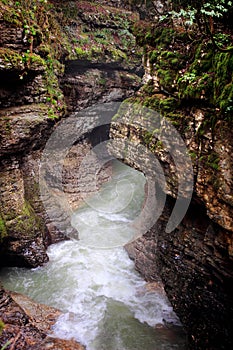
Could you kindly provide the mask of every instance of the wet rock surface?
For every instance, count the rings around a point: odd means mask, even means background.
[[[0,317],[4,324],[3,330],[0,336],[0,346],[4,346],[8,342],[6,349],[25,350],[48,349],[59,350],[72,349],[81,350],[85,348],[75,341],[58,339],[47,335],[47,334],[52,332],[52,327],[61,313],[60,311],[50,307],[36,303],[24,296],[17,293],[7,292],[2,289],[0,291]]]
[[[150,176],[153,174],[153,162],[158,159],[166,176],[166,202],[163,206],[163,212],[155,224],[151,220],[151,228],[141,237],[126,246],[129,256],[134,259],[136,268],[149,281],[158,281],[162,278],[167,295],[188,333],[190,349],[226,349],[231,348],[233,341],[233,300],[232,295],[233,275],[232,238],[232,213],[231,200],[232,178],[230,174],[231,163],[230,156],[232,144],[231,136],[224,127],[224,121],[219,123],[221,132],[217,132],[214,139],[205,134],[201,142],[201,148],[203,156],[213,151],[218,152],[220,162],[224,165],[215,170],[205,162],[201,162],[194,169],[194,188],[190,208],[181,223],[170,234],[166,230],[167,224],[174,207],[178,184],[176,174],[177,169],[155,136],[147,144],[144,129],[148,130],[148,118],[136,120],[136,127],[126,110],[123,119],[123,127],[115,119],[110,130],[111,139],[116,140],[115,146],[112,150],[116,156],[122,159],[128,164]],[[151,208],[149,215],[153,219],[160,207],[161,191],[161,184],[159,171],[154,178],[156,184],[158,205],[156,209]],[[191,133],[190,129],[186,136],[180,131],[186,143],[187,148],[198,147],[195,143],[195,135]],[[189,123],[195,124],[195,120],[189,119]],[[198,118],[200,110],[193,117]],[[145,188],[146,197],[149,192]],[[129,105],[129,110],[133,107]]]
[[[70,217],[47,197],[48,206],[56,219],[51,221],[43,206],[38,185],[40,159],[42,150],[56,123],[52,118],[64,116],[64,100],[70,113],[98,102],[119,101],[134,94],[141,84],[141,64],[134,54],[125,59],[125,48],[114,30],[120,29],[122,38],[128,37],[127,46],[131,43],[132,53],[135,49],[135,44],[125,27],[126,16],[132,25],[132,13],[125,11],[115,12],[109,8],[99,7],[101,14],[96,14],[96,6],[87,2],[65,2],[65,7],[73,13],[70,18],[60,20],[72,45],[68,48],[54,42],[62,39],[59,30],[54,33],[52,28],[59,28],[56,21],[45,30],[52,33],[51,47],[59,53],[54,56],[42,42],[40,32],[34,43],[33,61],[26,54],[31,48],[21,24],[15,26],[0,15],[1,36],[0,41],[0,107],[1,145],[0,202],[1,264],[35,267],[47,261],[46,249],[48,245],[66,238],[66,227]],[[188,111],[177,127],[181,133],[190,152],[194,153],[195,191],[189,212],[177,229],[169,234],[165,233],[165,228],[177,190],[177,176],[170,156],[153,140],[145,145],[155,152],[167,177],[169,197],[162,216],[144,236],[126,248],[135,261],[136,267],[148,280],[157,281],[160,273],[170,300],[188,331],[191,349],[230,349],[233,343],[232,336],[233,312],[232,287],[233,283],[232,268],[233,250],[232,229],[232,137],[227,121],[219,120],[214,133],[208,125],[202,128],[209,110],[195,106]],[[1,339],[1,345],[10,340],[9,348],[22,349],[80,349],[76,343],[46,337],[50,322],[40,327],[35,316],[29,316],[23,308],[24,303],[12,294],[1,292],[1,310],[0,317],[6,324]],[[80,204],[80,199],[75,187],[78,178],[71,172],[78,169],[84,153],[89,151],[91,146],[90,140],[82,140],[81,144],[74,146],[65,160],[64,175],[64,187],[71,210]],[[176,96],[175,88],[160,79],[148,60],[147,67],[157,99],[164,104],[167,97]],[[114,137],[146,140],[139,130],[122,127],[111,132]],[[140,170],[138,156],[132,147],[130,157],[124,161]],[[52,57],[56,68],[52,75],[45,59]],[[98,1],[104,5],[121,6],[121,1]],[[56,59],[67,60],[65,74]],[[103,182],[107,179],[110,170],[103,169]],[[110,36],[114,45],[106,48],[104,40],[110,42]],[[60,198],[60,194],[54,181],[54,191]],[[65,99],[58,83],[58,79],[65,95]],[[51,178],[57,179],[52,169]],[[63,3],[56,1],[59,9]],[[107,31],[101,32],[103,25]],[[5,11],[6,5],[0,8]],[[106,16],[103,22],[102,13]],[[112,47],[117,45],[117,51]],[[126,4],[127,9],[132,8]]]
[[[181,225],[173,233],[165,233],[167,223],[171,213],[171,209],[175,200],[168,196],[167,202],[162,215],[154,227],[141,238],[125,249],[130,252],[130,256],[134,259],[136,268],[150,281],[156,281],[162,278],[166,293],[173,306],[184,325],[189,337],[189,346],[193,349],[227,349],[231,347],[233,330],[233,304],[232,275],[233,261],[228,258],[228,247],[227,242],[232,234],[224,230],[217,224],[213,224],[206,214],[205,208],[198,202],[191,205]]]
[[[49,261],[46,252],[47,245],[67,239],[67,235],[77,232],[70,226],[70,212],[78,207],[83,197],[90,195],[89,180],[83,174],[81,187],[77,185],[83,159],[102,138],[102,131],[97,129],[95,134],[82,135],[81,139],[75,140],[64,160],[62,176],[62,192],[57,187],[57,177],[56,168],[51,165],[49,174],[53,192],[51,196],[41,198],[40,187],[40,165],[44,147],[62,117],[67,117],[67,111],[72,112],[100,102],[119,101],[131,95],[139,88],[141,81],[141,56],[134,55],[135,47],[135,39],[128,29],[135,16],[129,11],[100,8],[108,15],[102,24],[103,17],[94,15],[92,9],[97,7],[87,2],[63,2],[52,1],[58,5],[55,11],[46,1],[28,9],[26,1],[21,4],[0,2],[0,108],[0,126],[1,130],[0,141],[0,186],[0,266],[37,267]],[[68,341],[49,337],[52,325],[59,315],[59,311],[36,304],[24,297],[1,290],[1,303],[0,318],[6,324],[0,339],[0,347],[9,341],[8,349],[70,349],[84,349],[73,340]],[[106,164],[98,173],[96,185],[99,186],[111,176],[111,168]],[[62,207],[60,197],[66,196],[69,212]],[[37,28],[34,37],[29,34],[31,28]],[[95,168],[95,160],[91,159],[90,168]],[[68,129],[64,137],[73,132]],[[132,43],[129,53],[128,42]],[[59,158],[55,153],[54,162]],[[125,34],[119,36],[117,30]],[[29,32],[26,27],[29,22]],[[115,41],[118,46],[115,50]]]
[[[70,213],[79,203],[84,189],[77,186],[77,175],[83,158],[90,150],[92,140],[84,140],[85,136],[75,142],[65,160],[63,175],[63,189],[56,189],[56,169],[51,167],[50,177],[53,184],[53,194],[41,199],[39,179],[40,163],[43,149],[57,124],[57,118],[65,115],[64,103],[66,102],[68,111],[72,112],[98,103],[121,100],[131,95],[139,88],[142,74],[141,57],[129,51],[128,47],[117,34],[117,30],[125,31],[125,41],[132,43],[131,49],[135,51],[135,40],[128,30],[129,25],[133,23],[134,16],[131,12],[88,3],[84,1],[83,3],[74,2],[66,4],[71,13],[60,11],[61,3],[57,4],[57,17],[54,16],[55,10],[48,14],[44,6],[40,7],[40,13],[34,7],[36,26],[40,25],[44,15],[45,22],[38,31],[37,36],[32,43],[21,23],[12,18],[12,9],[6,4],[1,3],[2,16],[0,21],[1,33],[0,64],[0,105],[2,109],[0,113],[1,145],[0,157],[1,167],[0,181],[1,185],[0,213],[1,243],[1,264],[35,267],[47,261],[46,246],[64,239],[74,230],[70,226]],[[57,42],[51,43],[43,40],[44,30],[50,33],[52,42],[57,36]],[[68,199],[68,213],[58,198],[64,194]],[[106,168],[99,176],[99,183],[107,179]],[[104,23],[99,27],[102,12],[107,14]],[[16,7],[15,11],[20,18],[22,11]],[[110,42],[114,37],[119,48],[115,49],[114,42]],[[62,137],[70,138],[69,129]],[[130,68],[128,63],[130,54],[132,58]],[[84,196],[89,192],[86,187]],[[85,60],[81,55],[88,56]],[[78,52],[81,46],[82,54]],[[59,158],[54,154],[54,160]],[[64,74],[64,62],[66,67]]]
[[[104,103],[114,101],[121,101],[128,97],[132,96],[141,86],[142,68],[139,67],[134,69],[126,69],[119,63],[103,63],[101,64],[91,63],[87,61],[71,61],[67,63],[65,73],[61,81],[61,86],[64,92],[69,110],[80,110],[96,103]]]
[[[48,137],[54,124],[53,121],[48,119],[47,114],[47,110],[44,105],[32,104],[32,105],[12,107],[10,108],[1,109],[0,114],[0,121],[1,135],[0,146],[1,148],[0,153],[0,157],[4,158],[13,154],[20,154],[32,151],[43,146],[47,137]]]
[[[164,215],[158,223],[152,230],[158,234],[158,247],[156,253],[156,263],[162,279],[165,283],[165,290],[175,309],[188,330],[190,347],[194,349],[226,349],[231,348],[233,341],[233,290],[232,286],[233,274],[233,261],[228,254],[228,243],[231,236],[231,232],[227,231],[217,224],[213,223],[208,217],[206,213],[206,209],[194,198],[186,216],[182,222],[176,230],[170,234],[164,234],[164,228],[170,214],[169,208],[173,204],[168,202],[167,208],[164,211]]]

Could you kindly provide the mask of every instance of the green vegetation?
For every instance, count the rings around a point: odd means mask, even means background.
[[[24,237],[29,236],[34,236],[35,230],[39,230],[41,225],[40,219],[39,218],[35,213],[29,202],[25,202],[21,211],[20,215],[14,219],[14,224],[15,232],[17,232],[17,234],[22,234]]]
[[[164,151],[164,148],[163,143],[161,140],[157,139],[158,135],[157,130],[155,130],[155,131],[151,133],[152,132],[145,132],[143,136],[143,140],[146,145],[147,145],[148,149],[152,152],[157,152]]]
[[[0,242],[1,242],[3,238],[7,236],[7,230],[5,226],[5,223],[1,216],[0,217]],[[1,323],[0,326],[1,328]]]
[[[212,41],[206,36],[198,36],[196,41],[193,41],[190,35],[185,31],[181,31],[180,28],[174,28],[151,25],[142,21],[133,27],[137,42],[144,47],[145,56],[148,57],[151,65],[151,72],[157,75],[161,89],[168,95],[168,99],[162,98],[155,91],[153,84],[150,82],[142,88],[143,104],[146,106],[157,110],[166,115],[170,112],[175,113],[178,106],[181,106],[189,101],[194,105],[200,105],[207,104],[222,118],[229,119],[233,109],[233,51],[221,51],[217,50]],[[219,33],[216,37],[219,43],[221,42],[225,43],[229,42],[229,34],[225,34]]]
[[[141,7],[147,10],[147,14],[149,18],[157,18],[163,23],[167,23],[171,26],[175,25],[188,32],[188,30],[195,31],[196,36],[200,34],[207,37],[211,40],[214,47],[220,50],[233,50],[232,43],[222,37],[226,34],[219,32],[219,28],[223,23],[224,26],[232,29],[233,2],[229,0],[174,0],[163,2],[163,9],[161,12],[161,3],[159,2],[147,0],[129,0],[129,4],[133,7],[137,7],[140,11]],[[222,39],[219,45],[219,33],[223,40]]]
[[[6,48],[0,48],[0,61],[5,70],[9,70],[15,73],[19,80],[23,81],[33,72],[37,74],[43,73],[44,81],[44,86],[47,90],[46,103],[48,107],[48,118],[59,118],[64,112],[65,105],[63,95],[59,87],[58,80],[59,75],[63,72],[63,67],[58,61],[65,52],[69,51],[70,47],[68,40],[57,21],[53,5],[45,0],[34,0],[4,1],[0,0],[0,9],[2,13],[2,17],[4,21],[12,26],[18,27],[22,32],[25,49],[14,50]]]
[[[175,18],[181,23],[183,27],[187,30],[191,28],[192,30],[196,30],[200,33],[205,34],[211,41],[215,49],[222,50],[226,51],[233,50],[233,46],[229,46],[230,42],[226,38],[224,33],[219,33],[215,34],[216,25],[222,21],[228,24],[231,20],[233,2],[228,0],[215,0],[207,1],[203,0],[201,1],[193,0],[189,1],[185,0],[172,0],[170,7],[170,11],[168,11],[166,15],[161,16],[162,21],[163,20],[169,17],[173,22]]]
[[[193,62],[185,69],[187,70],[178,73],[177,79],[179,95],[181,99],[188,99],[205,100],[214,107],[220,110],[222,117],[228,117],[233,108],[232,99],[233,101],[233,69],[232,71],[233,55],[229,52],[224,52],[214,51],[210,42],[203,42],[197,47],[195,56]]]
[[[4,64],[4,69],[10,71],[18,71],[18,79],[23,80],[27,75],[29,71],[45,72],[46,68],[46,61],[37,54],[31,53],[29,51],[21,53],[18,52],[7,48],[0,48],[0,63]]]
[[[5,326],[4,322],[0,319],[0,336],[2,334],[3,330],[5,327]],[[5,350],[11,343],[11,341],[7,341],[1,348],[0,350]]]
[[[132,64],[139,56],[142,52],[137,52],[138,48],[135,43],[135,39],[130,30],[131,25],[137,20],[137,16],[133,15],[129,12],[109,6],[87,1],[76,2],[70,1],[63,4],[61,2],[56,6],[59,13],[59,21],[71,45],[68,55],[69,59],[86,59],[92,61],[106,61],[108,62],[113,60],[120,61],[124,60],[126,64]],[[131,60],[128,59],[129,47],[132,51]]]
[[[103,61],[107,62],[116,61],[131,67],[141,59],[141,48],[139,52],[134,37],[129,28],[139,18],[129,12],[96,3],[85,1],[52,2],[45,0],[30,0],[8,1],[0,0],[0,10],[4,22],[18,28],[21,33],[24,45],[18,49],[0,48],[0,62],[4,69],[12,71],[22,84],[33,75],[42,73],[44,86],[47,91],[45,95],[45,102],[48,107],[48,117],[52,119],[58,118],[65,113],[65,102],[58,80],[64,70],[64,65],[60,63],[67,59],[82,59],[94,62]]]
[[[1,213],[0,220],[0,240],[7,236],[7,229],[11,230],[11,226],[14,227],[14,234],[19,236],[28,237],[32,237],[36,234],[34,233],[39,231],[43,232],[43,224],[42,219],[35,214],[34,210],[28,201],[25,201],[23,206],[21,210],[17,212],[13,210],[11,212],[10,210],[5,214]]]
[[[158,18],[158,22],[140,21],[133,26],[133,33],[135,34],[137,43],[142,46],[146,63],[149,60],[149,72],[152,78],[142,87],[139,94],[128,101],[138,103],[152,109],[169,118],[172,123],[187,140],[193,140],[198,149],[191,149],[189,154],[196,169],[202,168],[207,175],[207,179],[214,189],[218,190],[221,182],[219,174],[221,156],[215,149],[210,147],[207,140],[210,136],[214,146],[215,137],[220,137],[219,132],[223,134],[225,129],[232,128],[233,96],[233,61],[232,38],[232,27],[228,2],[224,1],[210,3],[205,1],[171,1],[166,16]],[[154,133],[146,133],[143,138],[144,142],[151,151],[158,153],[161,149],[158,144],[158,139]],[[198,122],[194,117],[194,114],[199,118]],[[194,113],[201,110],[200,115]],[[201,10],[201,16],[196,14]],[[225,4],[226,8],[219,8]],[[202,135],[208,135],[207,139]]]
[[[1,334],[5,326],[4,322],[0,319],[0,334]]]
[[[219,169],[219,156],[215,153],[211,153],[211,154],[207,156],[207,166],[210,166],[212,169],[217,170]]]

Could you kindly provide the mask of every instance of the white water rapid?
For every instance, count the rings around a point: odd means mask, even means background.
[[[123,246],[127,242],[133,237],[134,229],[130,224],[140,211],[144,198],[145,177],[140,173],[119,162],[114,161],[113,178],[101,189],[101,200],[95,196],[91,199],[73,215],[72,222],[79,232],[80,241],[73,237],[68,241],[52,245],[48,248],[49,261],[45,266],[30,270],[22,268],[6,268],[1,271],[0,278],[6,288],[28,295],[35,300],[61,309],[65,313],[59,319],[53,330],[53,335],[64,338],[74,338],[85,345],[88,350],[155,350],[184,349],[184,337],[180,334],[179,327],[173,326],[167,327],[168,322],[179,326],[179,322],[164,294],[160,291],[154,291],[148,288],[146,283],[134,268],[134,264],[129,258]]]

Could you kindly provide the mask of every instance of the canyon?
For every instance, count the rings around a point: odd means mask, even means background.
[[[83,188],[75,188],[80,176],[79,170],[83,160],[93,147],[108,140],[116,141],[112,152],[116,158],[146,174],[156,182],[156,190],[162,193],[159,198],[166,198],[161,215],[155,223],[149,223],[145,234],[125,246],[129,255],[146,281],[155,282],[161,279],[168,297],[185,328],[190,349],[230,349],[233,343],[233,289],[232,156],[233,146],[231,132],[232,123],[229,87],[232,83],[232,53],[212,52],[209,42],[194,43],[179,27],[171,28],[140,19],[141,14],[128,1],[69,2],[51,1],[52,10],[42,2],[38,3],[34,16],[26,16],[27,9],[8,6],[5,1],[1,1],[0,37],[0,138],[1,186],[0,231],[1,235],[0,250],[0,265],[33,268],[44,264],[49,260],[46,251],[49,245],[66,239],[76,231],[70,224],[70,214],[53,200],[66,193],[71,210],[81,203],[81,193],[91,194],[89,179],[82,181]],[[48,338],[48,330],[59,314],[59,310],[49,310],[42,305],[42,324],[51,313],[50,325],[42,326],[28,306],[25,311],[23,298],[2,289],[0,318],[7,326],[0,337],[2,347],[9,338],[13,339],[16,349],[40,349],[42,340],[49,349],[83,348],[75,342]],[[186,164],[181,164],[178,170],[158,131],[148,126],[147,110],[156,118],[151,109],[163,115],[180,134],[187,149],[193,166],[193,191],[190,205],[183,220],[169,234],[166,230],[179,190],[179,174],[185,173]],[[54,157],[47,174],[52,190],[45,198],[41,198],[40,187],[40,170],[43,151],[52,134],[66,120],[70,120],[65,131],[64,139],[76,137],[63,163],[59,157],[60,149],[54,151]],[[100,126],[87,129],[75,135],[76,115],[91,106],[112,103],[118,106],[127,98],[127,103],[121,115],[119,111],[108,124],[99,121]],[[147,162],[151,156],[160,162],[164,178],[154,174]],[[107,165],[98,173],[98,188],[111,177],[111,167]],[[192,72],[187,70],[186,63],[190,56],[190,66],[200,71],[194,80],[188,78]],[[62,190],[60,189],[57,166],[63,166]],[[181,198],[186,199],[189,185],[181,191]],[[19,19],[22,13],[27,24],[23,26]],[[141,113],[139,104],[144,106]],[[92,160],[90,168],[96,163]],[[86,164],[87,175],[90,170]],[[165,178],[166,188],[162,185]],[[187,79],[181,79],[185,73]]]

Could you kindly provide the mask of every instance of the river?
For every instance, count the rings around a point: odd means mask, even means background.
[[[113,175],[110,181],[103,186],[99,194],[93,196],[73,214],[72,224],[79,232],[79,240],[73,236],[70,240],[51,245],[48,249],[49,261],[45,266],[34,269],[16,268],[4,268],[1,272],[0,278],[5,288],[25,294],[38,302],[44,303],[58,308],[64,312],[55,325],[53,331],[53,335],[63,338],[74,338],[85,345],[88,350],[154,350],[185,349],[185,341],[179,321],[161,288],[151,289],[139,274],[134,270],[134,264],[129,258],[123,247],[134,235],[135,228],[131,224],[141,211],[144,199],[144,188],[146,180],[143,174],[117,161],[113,161]]]

